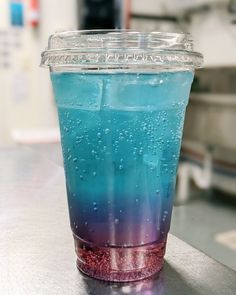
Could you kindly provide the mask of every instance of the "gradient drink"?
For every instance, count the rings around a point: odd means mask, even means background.
[[[64,69],[50,71],[59,116],[71,227],[73,232],[77,257],[77,264],[80,270],[93,277],[113,281],[131,281],[147,277],[161,270],[170,223],[177,168],[185,111],[193,78],[193,68],[189,67],[154,71],[120,70],[120,63],[119,70],[69,70]]]
[[[82,255],[84,247],[97,246],[128,247],[132,251],[136,251],[136,247],[144,246],[153,247],[164,251],[167,234],[169,230],[177,165],[182,134],[184,115],[193,76],[192,72],[166,72],[157,74],[100,74],[56,73],[51,75],[58,107],[68,195],[71,226]],[[89,264],[90,254],[96,258],[97,253],[86,253],[86,249],[84,258]],[[105,262],[97,258],[97,264]]]

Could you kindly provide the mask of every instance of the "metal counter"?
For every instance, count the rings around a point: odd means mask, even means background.
[[[96,295],[120,294],[157,295],[232,295],[236,295],[236,273],[215,261],[174,236],[169,235],[164,269],[159,276],[141,282],[120,284],[116,283],[107,283],[91,279],[81,274],[76,268],[72,236],[70,231],[66,200],[65,184],[63,168],[54,161],[49,159],[43,151],[35,152],[31,147],[19,147],[15,149],[0,149],[0,162],[1,166],[0,173],[0,294],[9,295]]]

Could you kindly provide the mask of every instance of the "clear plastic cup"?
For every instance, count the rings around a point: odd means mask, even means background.
[[[148,277],[158,272],[162,268],[173,203],[173,199],[185,111],[194,74],[194,69],[202,65],[202,55],[192,51],[192,42],[189,34],[164,33],[156,32],[146,33],[127,31],[74,31],[54,34],[49,39],[48,49],[42,54],[42,65],[49,66],[59,117],[71,227],[74,237],[78,268],[83,272],[95,278],[111,281],[133,281]]]

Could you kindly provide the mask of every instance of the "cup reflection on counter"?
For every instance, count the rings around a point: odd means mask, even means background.
[[[92,279],[87,276],[83,275],[83,284],[87,293],[92,295],[95,290],[97,295],[154,295],[167,295],[167,290],[165,284],[165,274],[161,271],[158,275],[154,275],[153,277],[141,280],[142,281],[123,283],[100,282]]]

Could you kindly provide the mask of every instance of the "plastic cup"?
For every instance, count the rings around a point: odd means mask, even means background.
[[[126,31],[75,31],[55,34],[50,37],[48,49],[42,54],[42,65],[49,66],[59,117],[71,228],[73,233],[78,268],[87,275],[99,279],[111,281],[134,281],[148,277],[158,272],[162,268],[173,203],[173,199],[185,111],[194,74],[194,69],[202,65],[202,55],[193,51],[190,35],[182,34],[153,32],[145,33]]]

